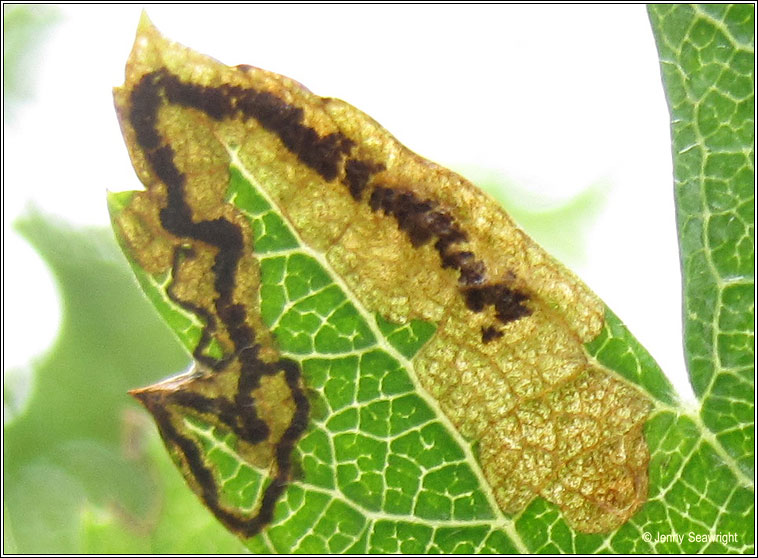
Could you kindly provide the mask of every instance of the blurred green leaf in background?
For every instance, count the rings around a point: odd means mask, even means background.
[[[28,70],[39,63],[40,51],[43,42],[58,20],[58,12],[54,7],[42,5],[32,6],[3,4],[3,98],[5,117],[15,104],[29,99],[34,93],[34,80],[36,72]]]
[[[192,493],[175,488],[183,482],[164,451],[157,451],[152,425],[126,394],[128,390],[189,366],[188,358],[138,290],[110,233],[103,230],[75,230],[35,213],[17,224],[19,229],[50,265],[59,285],[64,306],[61,334],[52,350],[34,366],[34,382],[31,399],[25,412],[6,427],[4,442],[5,522],[4,539],[5,551],[72,553],[78,552],[185,551],[236,552],[241,545],[207,514]],[[107,528],[115,520],[119,529]],[[134,350],[148,345],[149,350]]]

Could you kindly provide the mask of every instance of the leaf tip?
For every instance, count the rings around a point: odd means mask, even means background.
[[[146,407],[149,407],[150,393],[148,389],[144,388],[140,388],[136,389],[128,390],[128,394],[137,400]]]
[[[139,35],[149,31],[155,29],[155,27],[148,15],[146,10],[143,9],[141,12],[137,30],[137,34]]]
[[[156,389],[155,385],[129,390],[127,393],[141,403],[144,407],[152,412],[152,410],[162,395],[161,391]]]

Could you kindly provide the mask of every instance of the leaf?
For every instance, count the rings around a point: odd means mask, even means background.
[[[4,110],[15,109],[15,105],[34,96],[34,72],[27,71],[29,67],[36,65],[40,49],[50,29],[59,19],[57,8],[51,6],[3,5],[3,80]]]
[[[689,490],[702,486],[705,460],[722,457],[702,423],[682,409],[658,367],[618,320],[583,284],[534,244],[492,201],[460,177],[410,153],[368,117],[341,101],[316,97],[293,81],[252,67],[229,68],[164,39],[144,18],[127,69],[127,82],[114,96],[133,163],[147,190],[109,196],[115,232],[145,292],[197,362],[193,371],[135,392],[155,418],[166,445],[190,484],[220,521],[244,538],[253,552],[542,552],[645,551],[666,549],[641,533],[686,524],[699,533],[725,519],[708,510],[685,510]],[[735,490],[704,494],[710,502],[739,506],[752,492],[727,464],[720,472]]]
[[[694,390],[703,403],[701,419],[748,478],[754,475],[754,434],[749,418],[753,416],[754,340],[754,6],[744,5],[650,8],[655,27],[672,116],[678,218],[685,285],[685,341]]]
[[[754,107],[754,5],[650,5],[649,12],[661,60],[662,74],[671,114],[677,215],[684,283],[685,348],[691,381],[700,404],[690,419],[701,428],[701,440],[693,445],[690,468],[701,462],[705,470],[688,488],[689,501],[705,501],[712,518],[708,523],[721,532],[733,529],[740,534],[733,546],[673,545],[674,551],[721,552],[727,549],[752,552],[754,453]],[[714,486],[719,485],[722,496],[714,499]],[[683,513],[685,526],[691,520]]]

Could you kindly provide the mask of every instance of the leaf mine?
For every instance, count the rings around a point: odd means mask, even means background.
[[[651,405],[641,391],[589,356],[585,346],[602,332],[606,307],[585,285],[532,241],[496,203],[463,178],[410,152],[368,116],[338,99],[318,97],[291,79],[249,66],[229,67],[167,40],[143,17],[127,67],[125,84],[114,92],[117,112],[134,167],[146,189],[109,198],[114,230],[144,290],[195,358],[192,372],[133,392],[153,415],[165,442],[191,486],[221,522],[247,539],[265,531],[273,548],[287,549],[288,541],[307,541],[322,551],[361,551],[377,530],[428,521],[461,529],[483,529],[482,548],[503,549],[494,543],[511,520],[537,496],[554,503],[575,531],[608,532],[625,523],[647,499],[648,455],[643,429]],[[341,528],[326,522],[327,509],[346,519]]]

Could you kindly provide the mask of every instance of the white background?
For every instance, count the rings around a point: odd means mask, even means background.
[[[615,311],[670,376],[684,399],[691,399],[682,356],[680,275],[675,225],[668,117],[654,41],[644,6],[231,6],[161,6],[146,7],[154,24],[167,36],[229,64],[247,63],[293,77],[320,95],[340,97],[372,116],[407,146],[425,157],[468,174],[497,176],[531,204],[548,209],[600,183],[606,202],[591,223],[582,258],[567,262]],[[38,73],[33,97],[4,122],[4,321],[4,369],[20,366],[44,352],[54,340],[60,316],[59,301],[45,267],[9,226],[30,204],[78,225],[108,225],[105,192],[140,188],[123,145],[112,104],[111,87],[123,83],[123,71],[142,7],[67,6],[31,71]],[[31,297],[50,313],[41,327],[37,308],[33,322],[26,319],[24,303]]]

